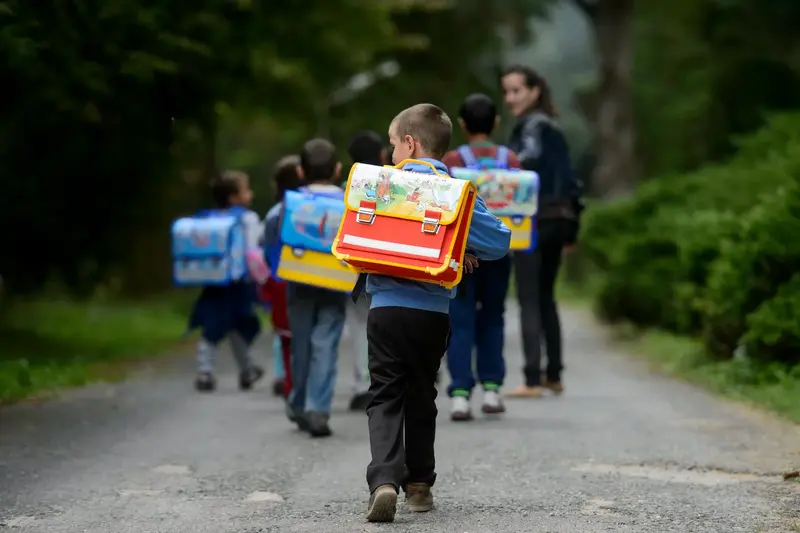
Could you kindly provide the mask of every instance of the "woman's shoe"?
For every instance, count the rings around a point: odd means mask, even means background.
[[[545,387],[539,386],[526,386],[522,385],[507,393],[505,396],[509,398],[540,398],[544,396]]]

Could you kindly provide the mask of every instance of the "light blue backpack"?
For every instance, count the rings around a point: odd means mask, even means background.
[[[171,230],[173,267],[173,284],[178,287],[217,286],[228,286],[247,277],[246,243],[242,217],[247,211],[241,207],[234,207],[226,210],[210,210],[202,211],[190,217],[181,218],[173,222]]]

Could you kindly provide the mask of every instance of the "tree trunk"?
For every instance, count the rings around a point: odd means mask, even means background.
[[[629,194],[634,189],[638,172],[638,165],[635,152],[635,125],[633,113],[631,72],[632,68],[633,38],[632,32],[634,0],[573,0],[587,15],[592,23],[599,66],[599,77],[597,86],[588,93],[579,97],[579,104],[594,130],[594,147],[596,163],[591,179],[590,190],[600,198],[609,198]]]

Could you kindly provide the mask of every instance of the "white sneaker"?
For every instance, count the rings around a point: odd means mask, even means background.
[[[457,396],[452,398],[451,420],[456,421],[467,421],[472,419],[471,409],[469,399],[463,396]]]
[[[483,414],[499,414],[505,412],[505,407],[500,394],[498,390],[487,390],[489,391],[484,391],[482,409]]]

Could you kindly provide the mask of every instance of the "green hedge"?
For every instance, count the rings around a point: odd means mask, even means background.
[[[632,198],[588,208],[581,238],[583,254],[602,274],[596,305],[600,315],[611,321],[625,320],[644,327],[658,327],[681,334],[701,334],[710,353],[729,359],[740,345],[751,355],[767,360],[796,363],[800,352],[800,195],[800,113],[774,116],[762,130],[737,141],[739,152],[726,164],[709,166],[691,174],[666,176],[644,183]]]

